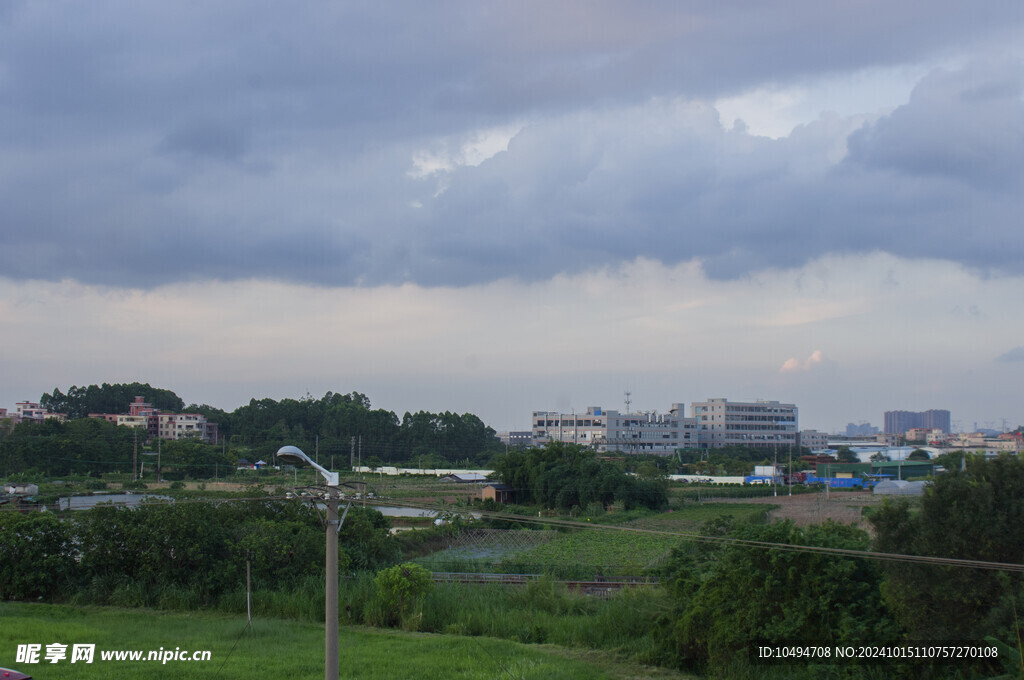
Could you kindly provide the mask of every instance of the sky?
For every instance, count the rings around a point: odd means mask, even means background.
[[[1024,20],[1019,0],[960,1],[603,2],[278,3],[260,0],[168,3],[11,0],[0,4],[0,408],[75,385],[138,381],[174,391],[186,401],[232,410],[254,398],[321,397],[326,391],[365,393],[377,409],[473,412],[497,430],[528,429],[532,410],[616,409],[658,410],[715,397],[797,403],[801,428],[841,432],[849,422],[881,424],[884,410],[950,409],[955,429],[1024,425]]]

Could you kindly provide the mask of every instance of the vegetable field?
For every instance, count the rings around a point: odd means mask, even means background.
[[[648,569],[657,565],[681,540],[676,537],[594,529],[579,531],[561,536],[557,539],[521,553],[512,558],[502,559],[501,570],[507,573],[549,573],[559,578],[572,579],[591,579],[598,576],[610,577],[643,576]]]

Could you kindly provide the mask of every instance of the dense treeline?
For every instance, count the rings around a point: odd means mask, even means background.
[[[684,474],[733,475],[751,475],[756,465],[769,465],[775,462],[789,466],[789,457],[792,456],[793,469],[798,471],[810,467],[799,460],[800,456],[809,454],[810,450],[805,447],[794,448],[782,447],[776,450],[762,447],[731,445],[713,449],[688,449],[678,451],[675,458],[681,465],[680,472]]]
[[[27,472],[51,477],[72,474],[82,475],[127,472],[131,470],[133,448],[138,444],[138,433],[127,427],[120,427],[101,419],[83,418],[62,423],[52,418],[40,423],[22,422],[8,432],[0,431],[0,463],[4,477]]]
[[[70,418],[85,418],[91,413],[125,413],[136,396],[143,396],[146,402],[159,409],[171,412],[181,411],[184,406],[184,401],[170,390],[155,388],[146,383],[108,384],[84,386],[72,386],[65,395],[56,387],[52,393],[44,393],[39,401],[40,405],[55,413],[64,413]]]
[[[139,452],[136,458],[140,470],[155,471],[157,443],[146,444],[141,432],[134,428],[115,425],[102,419],[82,418],[65,422],[49,419],[41,423],[22,422],[6,433],[0,431],[0,471],[6,477],[21,474],[29,476],[58,477],[69,475],[100,475],[110,473],[131,473],[134,451]],[[207,445],[195,439],[159,442],[161,467],[164,479],[177,480],[186,477],[200,478],[213,477],[234,467],[235,458],[220,446]]]
[[[426,467],[443,466],[455,463],[485,465],[495,453],[503,449],[495,437],[495,431],[472,414],[418,412],[414,414],[406,413],[400,420],[393,412],[382,409],[372,409],[368,398],[360,393],[340,394],[329,392],[321,399],[252,400],[226,417],[223,427],[233,443],[249,446],[296,444],[309,452],[316,445],[322,455],[333,455],[345,460],[353,455],[370,464],[409,462]]]
[[[526,450],[513,450],[495,457],[494,467],[502,482],[513,489],[516,502],[569,510],[573,508],[585,509],[594,503],[606,508],[617,502],[627,510],[639,507],[656,509],[668,507],[667,483],[660,477],[643,478],[627,474],[621,461],[600,460],[595,452],[582,446],[553,441],[543,447],[537,447]]]
[[[189,607],[214,605],[222,595],[244,589],[247,559],[250,563],[254,586],[263,589],[284,588],[303,577],[323,575],[325,538],[318,516],[308,505],[273,501],[151,504],[134,509],[106,507],[74,512],[62,519],[51,513],[0,513],[0,595],[0,599],[37,599],[131,606],[159,606],[171,598],[185,598]],[[388,535],[388,522],[376,509],[350,508],[339,536],[339,568],[344,572],[375,570],[394,564],[401,558],[397,543]]]
[[[350,458],[371,465],[408,463],[424,467],[483,466],[502,448],[491,429],[473,414],[416,412],[399,417],[392,411],[372,408],[369,399],[360,393],[341,394],[330,392],[320,399],[254,399],[230,413],[205,404],[184,406],[184,401],[172,392],[137,383],[112,385],[104,383],[44,394],[40,403],[55,412],[67,413],[72,420],[65,427],[49,422],[39,429],[36,424],[24,424],[14,428],[0,428],[0,454],[5,455],[6,475],[31,469],[51,474],[125,472],[130,450],[124,447],[133,434],[115,433],[98,425],[78,423],[90,413],[124,413],[137,395],[161,410],[173,412],[197,412],[219,425],[222,457],[211,449],[204,452],[197,448],[182,452],[181,466],[199,466],[212,472],[217,466],[252,456],[268,459],[281,445],[292,444],[323,457],[333,457],[333,466],[345,466]]]

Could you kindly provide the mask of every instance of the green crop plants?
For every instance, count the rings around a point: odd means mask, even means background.
[[[582,530],[574,533],[564,534],[553,540],[523,552],[512,558],[501,561],[501,569],[506,573],[548,573],[560,578],[573,579],[589,579],[599,576],[640,576],[651,565],[655,563],[682,539],[677,537],[654,534],[641,534],[604,530]]]

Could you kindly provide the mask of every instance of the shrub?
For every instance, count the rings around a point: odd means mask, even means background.
[[[413,563],[406,562],[380,571],[375,578],[377,589],[377,599],[380,609],[377,613],[384,618],[382,624],[392,625],[413,615],[413,609],[431,589],[432,585],[430,572],[421,566]]]

